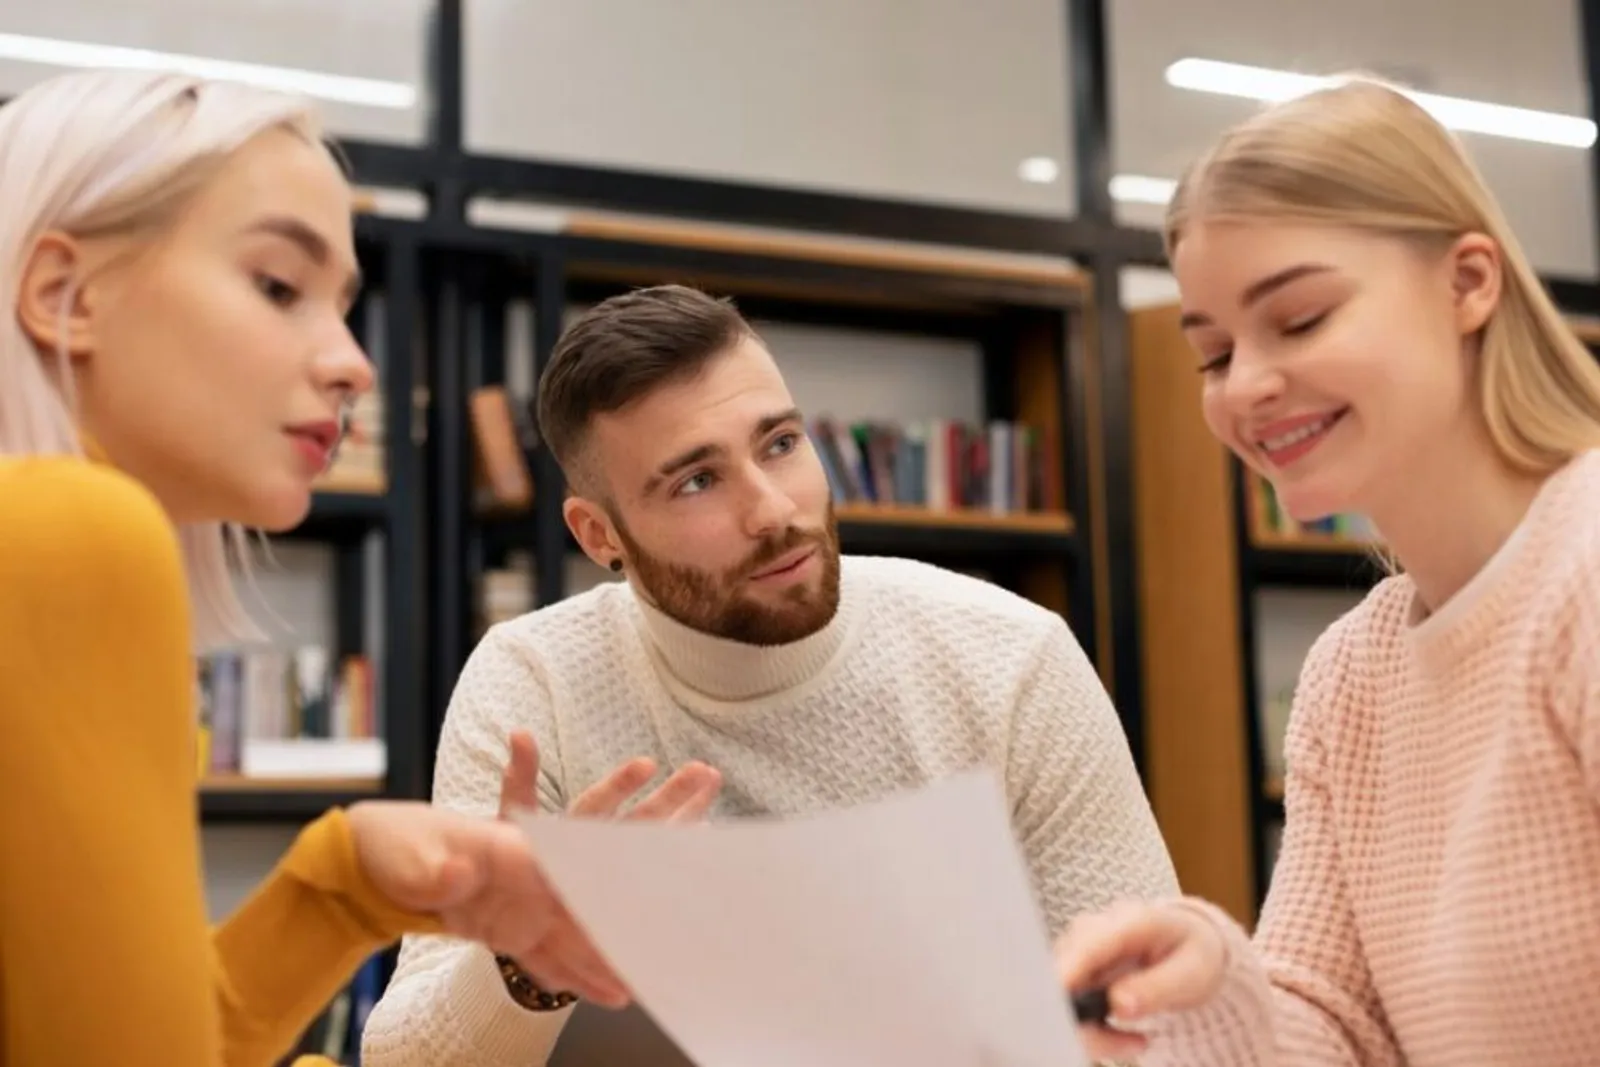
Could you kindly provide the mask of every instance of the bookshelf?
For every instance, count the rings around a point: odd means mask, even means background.
[[[305,635],[304,620],[280,619],[269,596],[265,609],[245,588],[247,604],[268,632],[268,641],[203,657],[199,665],[203,724],[199,769],[200,814],[207,824],[247,822],[296,824],[364,798],[426,796],[427,745],[415,649],[423,642],[422,606],[414,594],[422,567],[419,443],[411,434],[413,359],[395,357],[410,352],[418,293],[418,253],[409,225],[365,216],[358,220],[358,254],[369,283],[349,318],[351,330],[376,364],[378,385],[352,412],[351,429],[331,469],[317,482],[309,515],[297,528],[268,540],[265,553],[253,553],[252,569],[258,580],[298,584],[312,596],[325,594],[333,615],[325,634]],[[292,543],[324,562],[326,580],[276,568],[277,558]]]
[[[813,441],[852,435],[865,456],[872,436],[887,435],[886,469],[852,466],[857,484],[835,479],[835,503],[842,546],[846,552],[905,555],[981,574],[1063,614],[1102,669],[1109,659],[1101,561],[1095,550],[1100,471],[1094,358],[1080,335],[1087,280],[1065,261],[575,211],[554,233],[477,227],[472,248],[451,251],[457,285],[442,290],[447,333],[437,338],[432,436],[437,457],[434,558],[462,561],[438,582],[434,706],[443,712],[450,685],[492,616],[520,613],[571,594],[574,546],[560,516],[559,472],[551,457],[531,445],[529,388],[573,309],[629,288],[670,281],[692,284],[733,299],[765,335],[772,324],[839,331],[837,337],[920,339],[976,352],[976,377],[963,393],[982,397],[965,419],[935,411],[857,413],[854,417],[809,409]],[[914,432],[927,434],[919,454],[932,464],[938,439],[1001,441],[1014,482],[1001,490],[983,479],[930,496],[931,481],[895,476]],[[486,614],[485,592],[517,555],[530,561],[517,603]],[[519,299],[531,309],[528,345],[512,345],[509,306]],[[783,344],[772,346],[799,394]],[[522,390],[508,385],[521,369]]]
[[[1210,435],[1201,414],[1192,354],[1182,335],[1176,306],[1163,305],[1133,311],[1129,318],[1133,368],[1134,503],[1140,519],[1137,540],[1148,773],[1151,798],[1186,891],[1212,899],[1246,925],[1253,925],[1270,882],[1284,819],[1282,739],[1298,668],[1316,636],[1386,575],[1375,531],[1352,516],[1303,527],[1277,512],[1269,485],[1238,462]],[[1600,345],[1600,328],[1574,322],[1589,345]]]

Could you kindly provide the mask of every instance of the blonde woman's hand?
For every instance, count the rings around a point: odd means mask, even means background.
[[[436,916],[448,934],[480,943],[514,959],[544,988],[568,990],[603,1006],[620,1007],[629,1003],[626,989],[548,884],[525,836],[508,821],[468,816],[420,802],[377,801],[356,803],[347,811],[358,861],[377,889],[400,909]]]
[[[1221,985],[1227,955],[1221,933],[1199,913],[1175,903],[1127,903],[1076,918],[1056,943],[1055,952],[1059,976],[1066,991],[1073,992],[1102,987],[1107,988],[1112,1016],[1116,1022],[1134,1023],[1157,1013],[1197,1007],[1213,997]],[[1079,1029],[1090,1058],[1101,1060],[1134,1059],[1145,1049],[1146,1039],[1141,1035],[1112,1025],[1086,1025]]]

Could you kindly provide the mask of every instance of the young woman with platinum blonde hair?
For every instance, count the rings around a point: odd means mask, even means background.
[[[1346,511],[1371,517],[1397,570],[1319,638],[1302,668],[1286,742],[1286,833],[1253,939],[1217,907],[1194,899],[1129,905],[1079,919],[1057,946],[1063,981],[1071,989],[1108,982],[1114,1025],[1084,1031],[1095,1054],[1165,1064],[1404,1067],[1510,1063],[1576,1067],[1600,1057],[1600,369],[1544,290],[1492,196],[1455,139],[1407,94],[1359,77],[1267,109],[1224,135],[1184,176],[1169,209],[1166,236],[1209,428],[1303,520]]]
[[[150,72],[87,72],[42,82],[0,109],[0,280],[10,312],[0,319],[0,886],[0,1064],[274,1064],[366,956],[408,932],[455,933],[508,954],[548,985],[618,1005],[626,994],[547,888],[523,838],[507,821],[471,819],[420,803],[369,802],[330,812],[306,827],[268,879],[215,931],[207,928],[196,819],[195,647],[250,629],[230,586],[223,528],[233,524],[282,532],[307,515],[314,482],[337,441],[341,407],[373,385],[371,370],[344,321],[357,287],[350,188],[304,104],[248,88]],[[507,779],[532,780],[526,747]]]

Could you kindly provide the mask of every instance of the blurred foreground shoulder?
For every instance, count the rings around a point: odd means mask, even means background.
[[[74,457],[0,459],[0,585],[15,604],[34,590],[65,607],[102,607],[150,598],[183,600],[184,581],[176,529],[154,497],[140,483],[113,468]]]

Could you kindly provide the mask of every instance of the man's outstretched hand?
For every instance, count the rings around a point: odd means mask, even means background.
[[[721,789],[721,775],[713,768],[696,760],[679,767],[659,786],[624,814],[625,819],[685,822],[700,819],[709,811]],[[567,808],[568,815],[587,817],[614,817],[640,792],[656,773],[657,763],[645,756],[623,763],[575,798]],[[501,818],[508,816],[511,807],[537,808],[538,750],[532,735],[524,731],[514,731],[510,738],[510,760],[503,779],[500,806]]]
[[[597,982],[615,983],[615,989],[625,998],[624,987],[559,900],[551,896],[556,915],[530,947],[510,954],[544,990],[568,990],[610,1006],[619,1006],[611,1000],[589,997],[583,991]],[[702,818],[714,803],[721,787],[721,774],[704,763],[693,761],[677,769],[662,784],[620,816],[627,819],[687,822]],[[616,817],[656,774],[657,764],[643,757],[625,762],[577,796],[566,809],[569,816],[597,818]],[[509,739],[510,757],[502,779],[499,807],[500,820],[507,821],[514,809],[538,810],[539,753],[535,739],[527,731],[513,731]]]

